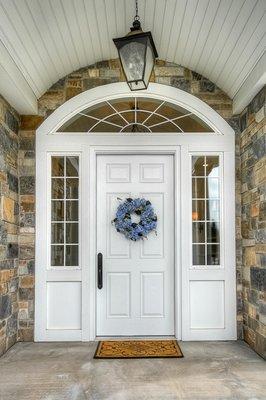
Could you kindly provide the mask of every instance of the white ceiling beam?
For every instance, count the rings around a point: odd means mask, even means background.
[[[264,53],[255,66],[251,72],[247,77],[242,85],[236,94],[233,99],[233,114],[237,114],[241,113],[246,106],[247,106],[266,83],[266,53]]]
[[[15,108],[19,114],[33,114],[37,113],[37,99],[32,89],[31,89],[23,75],[11,57],[9,53],[1,41],[0,42],[0,94],[9,102],[11,106]]]

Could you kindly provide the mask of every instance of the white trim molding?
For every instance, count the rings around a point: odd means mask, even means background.
[[[175,196],[176,204],[181,204],[175,215],[175,235],[177,243],[175,254],[176,271],[175,282],[176,315],[175,316],[176,330],[175,334],[178,339],[187,340],[236,340],[236,290],[234,208],[235,201],[234,182],[234,159],[235,137],[233,130],[222,117],[198,98],[175,88],[157,84],[150,84],[149,89],[139,96],[153,97],[178,104],[196,114],[214,128],[214,133],[207,134],[195,133],[172,134],[162,133],[110,133],[102,132],[98,134],[64,133],[56,133],[57,128],[79,111],[89,106],[109,99],[134,96],[125,83],[116,83],[89,90],[68,101],[51,114],[37,130],[36,143],[36,262],[35,315],[35,341],[87,340],[95,340],[96,302],[96,233],[96,154],[175,154]],[[224,185],[223,192],[226,217],[223,222],[224,242],[223,253],[224,265],[222,269],[200,270],[189,270],[190,249],[189,232],[191,226],[190,197],[189,183],[191,178],[190,157],[192,153],[205,154],[219,154],[224,161],[223,168]],[[60,154],[68,155],[80,154],[80,185],[81,229],[80,233],[81,253],[80,270],[67,269],[54,271],[49,270],[47,261],[49,241],[49,230],[50,156]],[[189,303],[189,285],[191,281],[209,281],[221,283],[208,284],[210,294],[217,286],[220,291],[224,288],[224,299],[219,304],[220,310],[224,300],[225,310],[225,328],[190,330]],[[47,324],[47,282],[67,282],[75,297],[77,305],[81,302],[81,323],[75,330],[71,325],[61,328],[55,325],[52,330]],[[78,285],[81,285],[81,296],[79,296]],[[50,284],[52,295],[55,286]],[[196,284],[196,290],[201,286]]]
[[[193,113],[201,119],[217,133],[223,135],[234,135],[234,131],[220,115],[208,105],[204,102],[191,94],[176,88],[156,83],[150,83],[147,90],[139,92],[131,92],[127,84],[123,82],[119,82],[94,88],[84,92],[74,97],[63,104],[48,117],[37,130],[37,135],[42,136],[55,133],[59,128],[63,124],[76,114],[86,108],[101,102],[126,97],[140,97],[153,98],[164,101],[168,101],[171,103],[176,104]]]

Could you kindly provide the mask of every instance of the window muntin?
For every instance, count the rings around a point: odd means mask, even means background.
[[[79,156],[51,156],[51,250],[50,263],[51,267],[79,267]]]
[[[192,265],[204,267],[211,266],[216,266],[221,264],[220,246],[221,248],[220,221],[221,197],[221,173],[220,160],[218,155],[209,156],[201,155],[199,156],[192,156],[192,239]]]
[[[186,132],[211,133],[215,132],[206,123],[193,113],[175,104],[157,99],[137,97],[116,99],[99,103],[84,110],[79,112],[59,128],[58,132],[116,132],[167,132],[184,133]]]

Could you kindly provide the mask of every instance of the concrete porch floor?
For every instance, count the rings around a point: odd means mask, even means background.
[[[88,343],[18,343],[9,350],[0,360],[0,400],[99,400],[165,400],[188,399],[194,400],[207,399],[248,399],[253,400],[266,399],[266,363],[243,342],[181,342],[181,347],[184,354],[184,359],[99,360],[93,360],[96,342]]]

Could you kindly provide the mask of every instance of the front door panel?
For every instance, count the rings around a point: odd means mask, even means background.
[[[103,289],[97,289],[97,336],[150,335],[174,335],[174,224],[173,157],[164,155],[109,155],[97,157],[97,252],[103,253]],[[158,217],[157,237],[153,231],[149,234],[148,239],[132,242],[116,231],[115,227],[110,223],[114,218],[119,202],[118,198],[124,200],[128,197],[143,197],[150,200]]]

